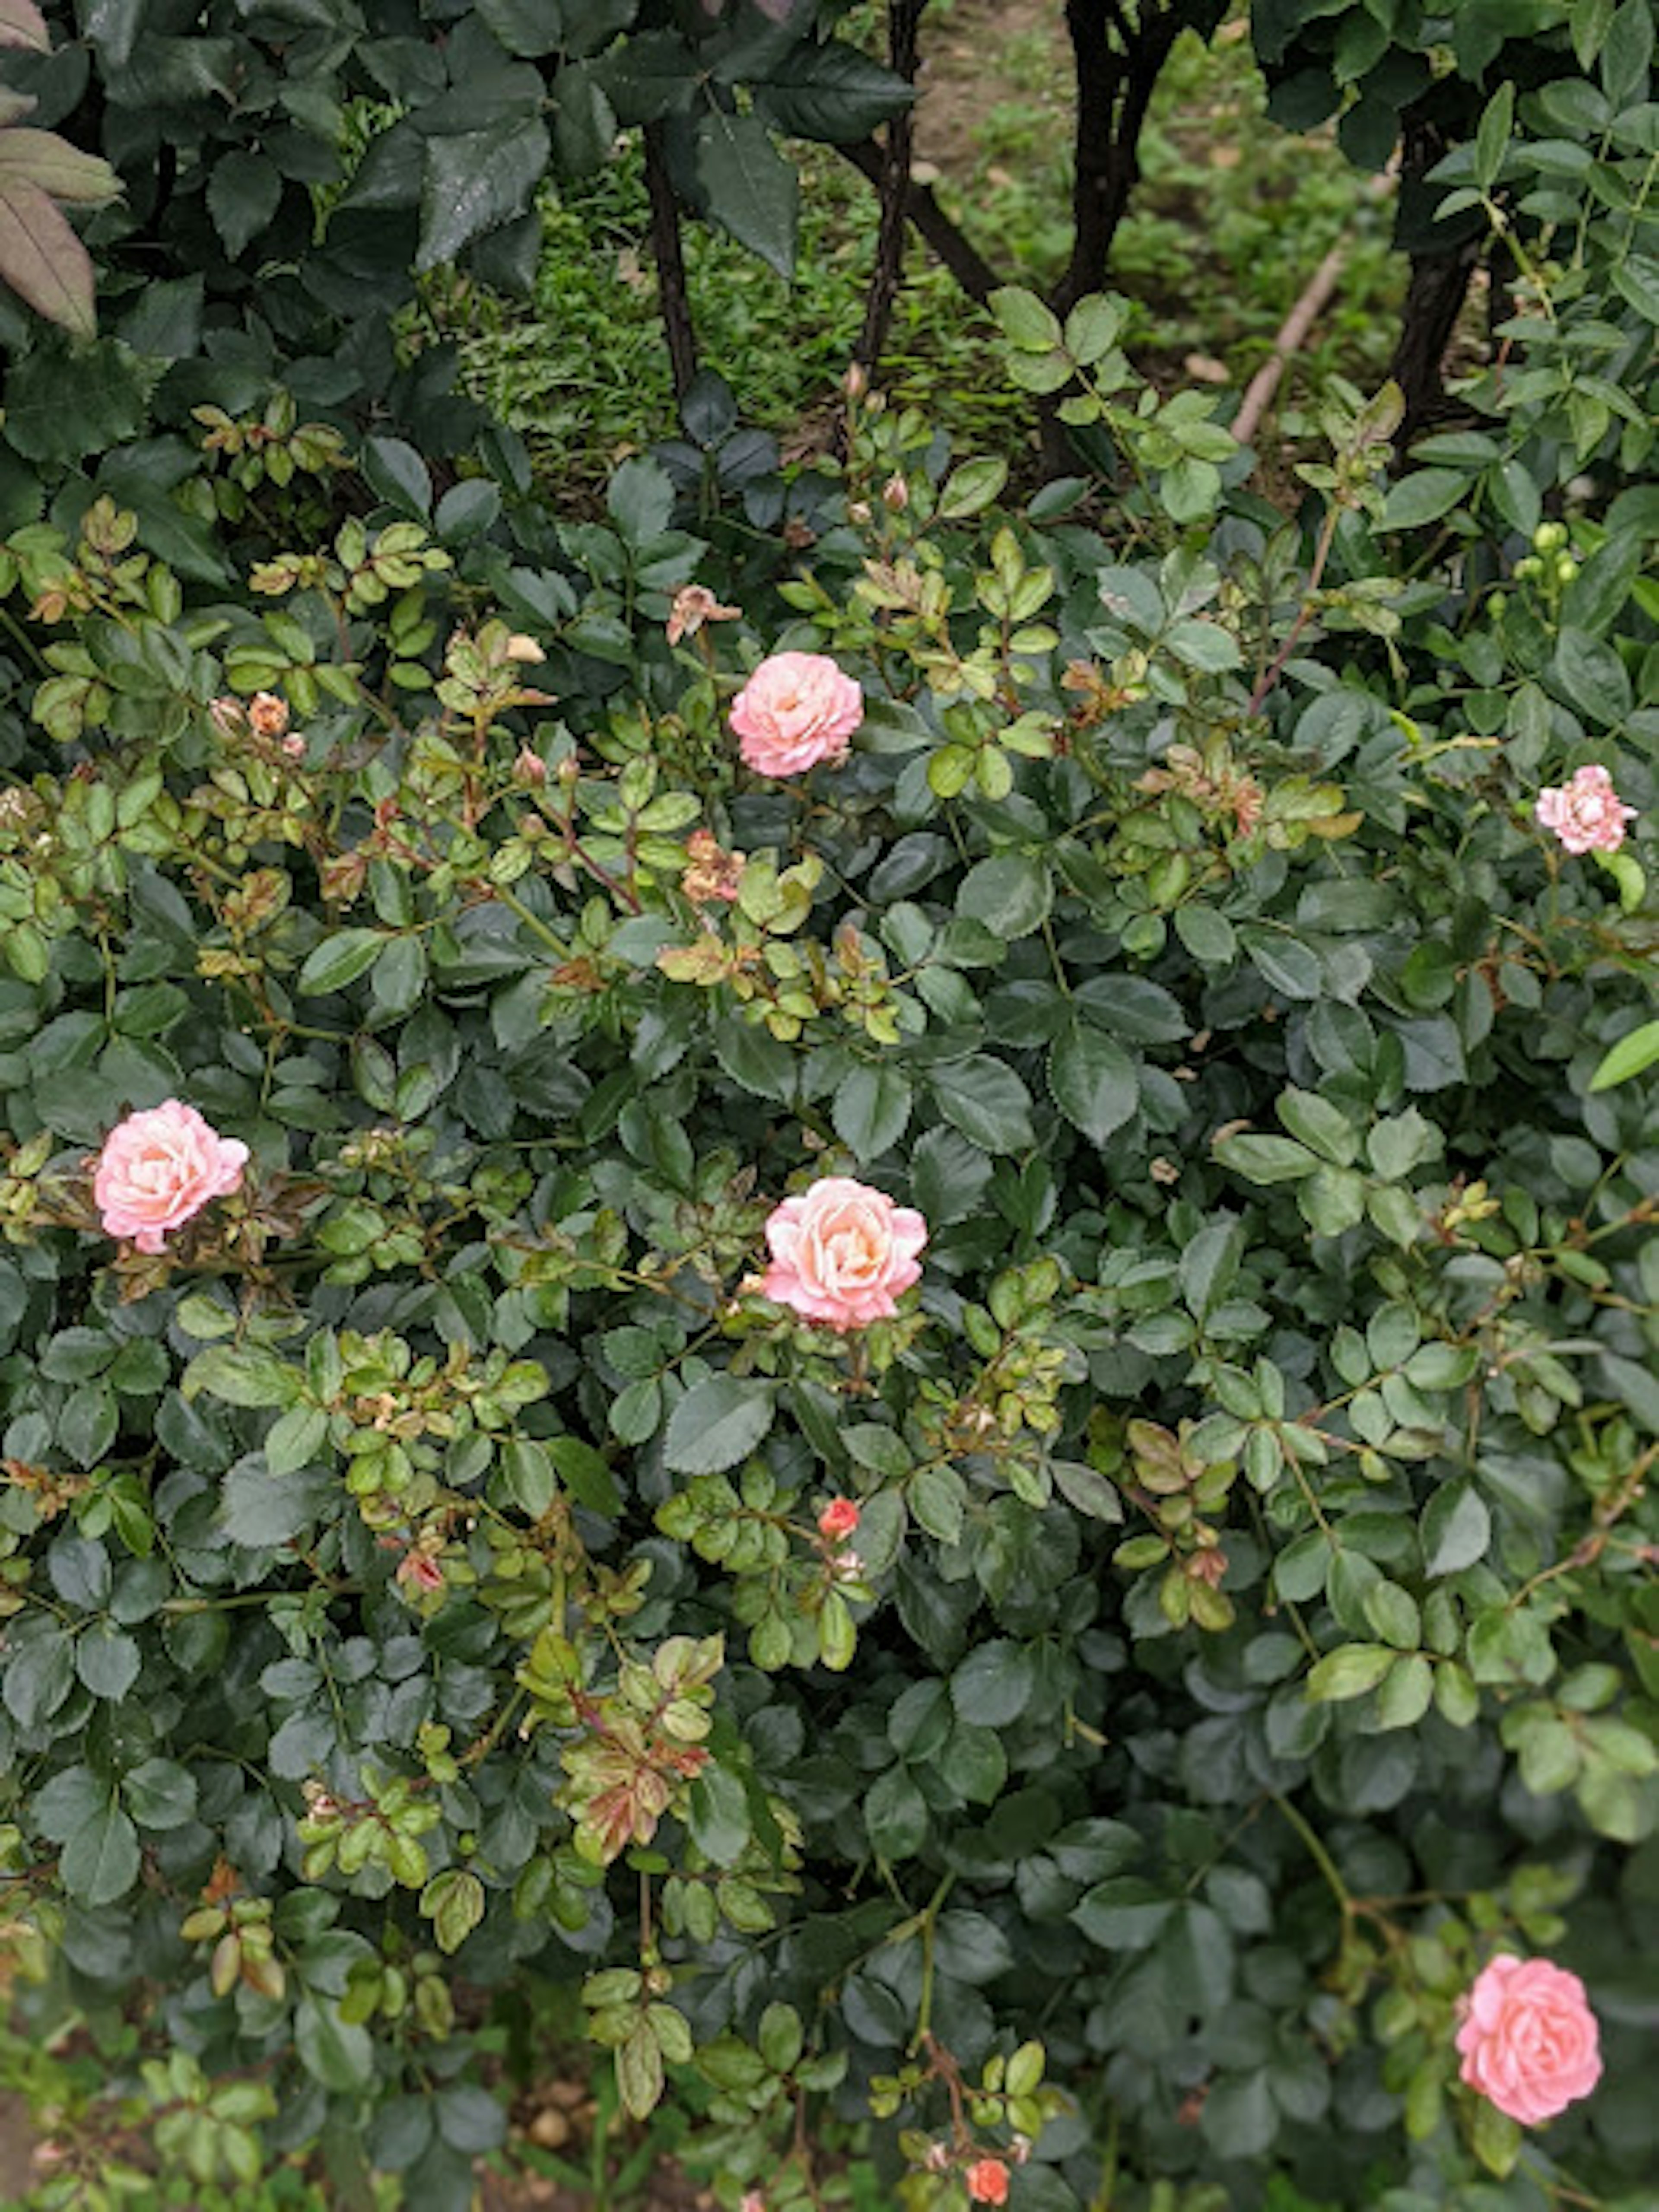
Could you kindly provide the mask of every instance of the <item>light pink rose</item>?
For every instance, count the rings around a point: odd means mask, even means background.
[[[116,1238],[131,1238],[142,1253],[161,1254],[166,1236],[185,1223],[212,1200],[238,1189],[249,1154],[245,1143],[221,1137],[194,1108],[171,1098],[157,1107],[130,1114],[106,1138],[96,1164],[93,1191],[106,1232]]]
[[[843,758],[850,738],[863,719],[862,687],[826,655],[787,651],[769,658],[758,666],[731,708],[730,720],[745,763],[761,774],[775,778],[799,775],[821,762]]]
[[[1499,1954],[1484,1968],[1463,2002],[1464,2015],[1456,2037],[1462,2080],[1516,2121],[1529,2126],[1549,2118],[1593,2091],[1602,2072],[1597,2022],[1580,1978],[1547,1961]]]
[[[918,1211],[896,1206],[886,1194],[850,1178],[833,1176],[813,1183],[804,1194],[785,1199],[768,1218],[765,1230],[772,1260],[763,1283],[764,1296],[842,1333],[895,1314],[897,1297],[918,1280],[921,1272],[918,1256],[927,1242],[927,1225]]]
[[[1620,800],[1614,791],[1608,769],[1595,763],[1580,768],[1565,787],[1546,787],[1539,793],[1534,810],[1538,823],[1555,832],[1565,849],[1577,856],[1595,849],[1616,852],[1625,842],[1626,823],[1636,817],[1637,810]]]

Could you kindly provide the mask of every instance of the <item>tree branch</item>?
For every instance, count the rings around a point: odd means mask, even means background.
[[[882,351],[901,277],[915,133],[915,101],[887,125],[880,187],[881,213],[875,258],[866,295],[864,320],[854,357],[867,370],[874,371]],[[889,65],[914,88],[919,67],[918,29],[927,0],[889,0]]]
[[[676,398],[682,400],[698,372],[698,356],[684,256],[680,216],[664,149],[662,125],[646,124],[643,132],[645,174],[650,205],[650,234],[659,281],[659,310],[668,347]]]
[[[911,180],[908,180],[903,202],[904,215],[969,296],[982,303],[1006,281],[981,254],[939,203],[931,188]],[[879,189],[884,173],[883,149],[872,137],[840,145],[837,150]]]
[[[1112,245],[1139,175],[1138,142],[1156,84],[1181,27],[1178,9],[1146,4],[1133,25],[1115,0],[1066,0],[1066,20],[1074,56],[1077,95],[1073,252],[1051,303],[1061,313],[1105,282]]]

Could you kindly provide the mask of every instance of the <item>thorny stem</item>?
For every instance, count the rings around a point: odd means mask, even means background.
[[[1312,616],[1314,601],[1327,564],[1343,509],[1334,499],[1327,509],[1315,550],[1300,608],[1280,648],[1258,681],[1246,708],[1247,716],[1255,716],[1286,663]]]

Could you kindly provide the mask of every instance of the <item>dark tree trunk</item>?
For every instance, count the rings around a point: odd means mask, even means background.
[[[1145,0],[1133,21],[1115,0],[1066,0],[1066,20],[1074,56],[1077,90],[1073,252],[1051,303],[1061,313],[1105,283],[1113,242],[1139,175],[1138,143],[1154,89],[1182,25],[1178,7]]]
[[[914,105],[889,123],[883,150],[880,183],[881,215],[875,259],[866,295],[865,314],[854,358],[866,371],[874,372],[884,346],[901,277],[907,225],[915,131]],[[890,68],[914,87],[919,67],[918,31],[927,0],[890,0],[889,47]]]
[[[1448,407],[1442,367],[1480,255],[1482,237],[1478,234],[1450,238],[1444,246],[1419,247],[1410,253],[1410,279],[1390,374],[1401,390],[1406,407],[1399,441],[1401,451]],[[1427,175],[1446,150],[1446,141],[1432,121],[1407,111],[1403,120],[1401,171],[1401,219],[1420,238],[1432,189],[1426,183]]]
[[[659,310],[669,351],[676,398],[682,400],[698,372],[698,356],[684,263],[679,210],[667,165],[660,124],[647,124],[643,131],[645,173],[651,212],[650,234],[659,279]]]

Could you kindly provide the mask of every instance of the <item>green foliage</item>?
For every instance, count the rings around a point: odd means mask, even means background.
[[[1036,2145],[1015,2185],[1034,2204],[1086,2203],[1111,2133],[1130,2197],[1279,2167],[1313,2199],[1362,2202],[1330,2100],[1364,2116],[1366,2196],[1508,2171],[1516,2143],[1452,2082],[1455,1999],[1498,1942],[1577,1961],[1603,2007],[1612,2098],[1635,2066],[1619,1997],[1646,1976],[1659,1771],[1650,1472],[1659,1431],[1649,1085],[1593,1079],[1650,1018],[1654,921],[1644,892],[1544,842],[1532,797],[1591,751],[1651,819],[1646,503],[1608,507],[1595,630],[1540,587],[1525,623],[1486,605],[1478,506],[1431,580],[1391,572],[1407,518],[1382,480],[1395,400],[1334,402],[1312,544],[1253,495],[1211,401],[1147,392],[1121,356],[1121,304],[1090,299],[1064,323],[1013,292],[997,300],[1012,371],[1109,438],[1121,485],[1109,532],[1080,518],[1067,485],[1005,513],[1001,465],[954,457],[914,410],[855,404],[846,466],[789,489],[815,542],[775,555],[650,459],[624,465],[600,522],[548,520],[510,437],[458,483],[386,435],[351,456],[289,401],[204,413],[178,473],[12,529],[0,568],[29,658],[0,828],[4,1104],[3,1743],[15,1968],[40,2023],[159,1986],[188,2030],[150,2083],[172,2158],[208,2185],[319,2141],[433,2207],[462,2206],[503,2124],[473,1989],[575,1988],[627,2112],[682,2095],[702,2116],[685,2149],[730,2199],[834,2185],[836,2129],[872,2113],[890,2187],[943,2209],[969,2157]],[[775,1202],[829,1172],[860,1175],[927,1216],[923,1282],[890,1318],[841,1336],[766,1300],[757,1272]],[[252,1149],[246,1180],[147,1255],[101,1232],[86,1161],[126,1111],[181,1097]],[[725,716],[747,669],[783,646],[831,650],[868,694],[851,757],[797,786],[744,773]],[[1651,2150],[1625,2104],[1617,2130],[1562,2123],[1574,2174],[1617,2191]],[[694,580],[735,607],[667,642]],[[850,1545],[818,1525],[831,1496],[860,1507]]]
[[[626,106],[610,41],[703,36],[726,76],[629,94],[748,174],[753,243],[783,246],[760,140],[800,101],[876,95],[811,44],[758,11],[665,24],[491,2],[437,45],[306,21],[274,69],[258,15],[170,46],[100,8],[86,34],[139,152],[176,100],[216,150],[138,218],[196,241],[198,270],[140,288],[112,254],[112,334],[81,350],[37,337],[9,368],[0,489],[0,1837],[8,1962],[34,2040],[88,2021],[108,2053],[108,2095],[75,2104],[58,2204],[134,2194],[87,2146],[100,2125],[144,2125],[195,2203],[318,2148],[341,2188],[459,2212],[500,2142],[527,1990],[555,1991],[605,2054],[611,2115],[684,2110],[687,2158],[727,2204],[868,2201],[957,2212],[971,2159],[1006,2157],[1017,2209],[1206,2212],[1227,2201],[1531,2210],[1553,2190],[1635,2203],[1656,2145],[1643,2074],[1659,1852],[1659,1389],[1652,1102],[1656,636],[1652,419],[1646,58],[1610,30],[1589,79],[1490,101],[1441,181],[1513,242],[1525,289],[1506,362],[1468,387],[1477,425],[1423,441],[1390,481],[1401,397],[1332,386],[1293,519],[1258,495],[1213,395],[1158,392],[1129,363],[1121,300],[995,296],[1009,374],[1086,438],[1109,501],[1073,479],[1008,507],[1006,460],[958,455],[921,410],[855,392],[832,460],[785,473],[705,378],[670,444],[628,459],[585,516],[534,496],[527,450],[386,356],[289,358],[345,312],[340,209],[394,306],[434,236],[493,221]],[[1589,1982],[1609,2069],[1597,2099],[1532,2142],[1455,2081],[1457,2000],[1498,1948],[1558,1955]],[[855,1175],[926,1217],[922,1279],[889,1316],[836,1334],[765,1297],[766,1220],[782,1196]],[[148,1254],[104,1232],[90,1161],[125,1115],[176,1097],[249,1148],[246,1176]],[[829,651],[866,689],[851,753],[787,782],[741,767],[728,711],[759,659]],[[1537,792],[1595,762],[1638,811],[1620,850],[1572,857],[1535,820]],[[400,107],[313,239],[307,149],[372,79]],[[1600,133],[1562,209],[1564,96]],[[239,268],[265,237],[288,275]]]

